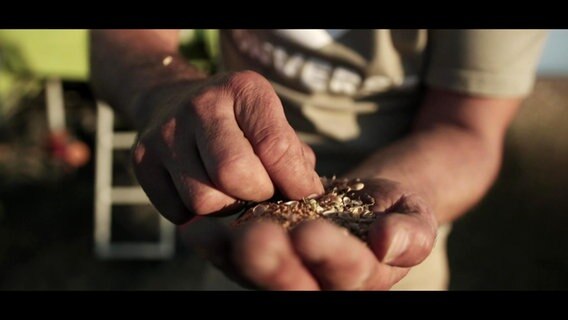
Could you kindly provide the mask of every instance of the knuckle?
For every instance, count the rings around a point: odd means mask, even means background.
[[[302,149],[302,153],[305,158],[313,164],[315,164],[316,160],[316,156],[315,153],[312,148],[308,145],[304,143],[303,142]]]
[[[241,71],[230,73],[227,78],[227,82],[228,86],[239,91],[245,89],[253,87],[271,85],[266,78],[254,71],[249,70]]]
[[[301,150],[298,146],[297,141],[289,135],[280,133],[284,131],[276,127],[269,127],[259,132],[256,138],[256,150],[266,166],[273,167],[278,167],[282,165],[290,165],[299,160],[301,154]]]
[[[229,104],[221,103],[229,97],[229,93],[224,88],[220,87],[212,87],[210,86],[203,89],[191,98],[190,103],[191,110],[197,117],[201,118],[206,115],[215,110]]]
[[[227,87],[229,91],[233,92],[236,101],[238,101],[237,106],[244,112],[251,112],[260,107],[265,108],[278,108],[280,104],[278,103],[279,99],[269,81],[254,71],[242,71],[230,75],[227,81]]]
[[[257,225],[251,225],[244,233],[242,239],[242,248],[245,253],[252,254],[256,251],[263,252],[267,252],[272,251],[278,248],[279,241],[273,237],[273,229],[278,227],[270,223],[264,223]]]
[[[249,155],[240,154],[229,158],[221,162],[215,172],[215,176],[213,179],[221,188],[231,194],[238,193],[241,198],[248,198],[245,200],[257,200],[270,198],[273,194],[272,184],[269,178],[257,170],[264,170],[261,168],[256,168],[253,161]]]
[[[266,223],[261,223],[249,225],[241,234],[240,238],[237,241],[236,251],[235,249],[236,258],[241,265],[241,266],[251,270],[266,270],[267,262],[265,257],[269,256],[273,257],[283,251],[281,237],[275,237],[274,235],[281,231],[275,229],[279,227],[271,223]]]
[[[190,214],[182,203],[171,199],[167,197],[166,198],[156,189],[154,181],[152,181],[153,177],[141,175],[138,179],[141,187],[156,210],[164,217],[171,222],[177,225],[182,224],[191,219],[192,215]]]
[[[226,197],[222,195],[222,193],[211,190],[201,191],[193,192],[188,195],[189,201],[189,210],[197,215],[205,215],[213,213],[221,209],[223,205],[226,201]]]
[[[273,286],[277,286],[278,290],[286,290],[286,288],[294,288],[294,284],[296,280],[293,276],[293,274],[289,272],[284,266],[281,265],[267,274],[267,282],[273,283]]]
[[[142,165],[147,161],[151,161],[160,163],[172,158],[175,148],[176,121],[174,117],[160,125],[149,128],[139,135],[136,142],[132,147],[131,158],[135,166]]]
[[[138,140],[134,145],[132,150],[131,157],[133,163],[135,168],[139,165],[141,165],[147,155],[146,152],[146,146],[142,141]]]
[[[217,170],[215,170],[215,175],[214,179],[224,188],[230,189],[237,188],[241,187],[241,183],[244,181],[240,181],[239,176],[248,171],[249,167],[247,157],[243,155],[234,155],[220,162],[218,166]]]
[[[224,129],[230,126],[227,120],[219,117],[212,116],[208,116],[207,118],[202,117],[203,122],[198,126],[200,130],[196,130],[196,137],[198,141],[201,140],[204,144],[208,150],[218,147],[218,144],[210,144],[211,141],[224,141],[223,139],[227,137],[223,135],[225,131]]]
[[[143,173],[145,173],[141,170],[149,165],[155,165],[161,161],[160,152],[162,148],[158,147],[163,144],[159,142],[160,138],[150,132],[147,132],[138,136],[136,142],[132,146],[130,152],[130,161],[133,166],[134,172],[137,176]]]
[[[217,90],[211,89],[212,88],[208,88],[203,90],[193,96],[190,101],[192,105],[197,107],[203,105],[210,105],[214,103],[218,98]]]
[[[304,257],[312,262],[322,262],[321,247],[321,240],[320,235],[325,234],[329,231],[329,225],[321,221],[309,221],[303,223],[295,229],[291,234],[291,239],[297,251],[303,255]]]
[[[304,153],[308,156],[315,156],[315,153],[311,147],[307,144],[303,142],[301,142]]]
[[[173,117],[167,121],[163,124],[161,125],[160,130],[160,136],[165,145],[168,149],[173,150],[175,142],[176,127],[177,123],[175,117]]]
[[[317,242],[313,238],[311,231],[307,227],[306,223],[305,223],[294,230],[291,234],[291,239],[293,243],[296,250],[303,256],[308,259],[312,260],[315,252],[314,248],[317,248]]]

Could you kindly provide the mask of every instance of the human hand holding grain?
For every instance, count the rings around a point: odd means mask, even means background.
[[[250,224],[232,232],[213,223],[214,219],[202,218],[209,228],[198,222],[189,234],[207,236],[202,251],[218,266],[256,287],[270,289],[387,289],[404,276],[410,266],[421,262],[429,252],[435,237],[435,225],[451,222],[477,203],[492,184],[499,170],[505,133],[522,100],[522,96],[490,95],[438,83],[429,86],[408,136],[378,150],[353,171],[350,176],[387,178],[419,191],[415,193],[397,183],[378,180],[372,188],[377,204],[390,204],[371,227],[368,245],[344,233],[336,226],[319,220],[300,225],[289,234],[273,223]],[[91,79],[97,94],[128,118],[138,129],[141,135],[133,153],[137,176],[154,204],[169,219],[178,223],[239,206],[237,199],[259,201],[267,199],[278,189],[287,198],[297,199],[322,190],[312,166],[315,159],[310,149],[298,142],[284,119],[280,104],[266,80],[251,72],[221,75],[209,80],[179,56],[179,33],[174,30],[95,30],[91,33]]]
[[[286,120],[281,103],[268,81],[257,73],[247,71],[220,75],[204,80],[185,81],[160,87],[147,94],[140,108],[156,110],[143,127],[133,153],[135,173],[142,187],[154,205],[166,218],[175,223],[183,223],[195,216],[213,214],[237,209],[241,201],[262,201],[271,198],[276,190],[287,198],[296,199],[323,192],[323,187],[314,169],[315,157],[311,149],[300,141]]]
[[[200,249],[210,260],[234,279],[249,287],[274,290],[388,290],[406,275],[409,268],[422,262],[430,252],[436,239],[437,223],[428,205],[419,195],[409,192],[398,183],[383,179],[357,181],[353,186],[365,186],[356,197],[352,192],[335,191],[326,184],[326,195],[300,201],[300,206],[295,202],[285,202],[258,205],[265,210],[252,209],[239,219],[235,230],[230,230],[216,224],[210,219],[192,229],[202,228],[201,236],[187,232],[190,241],[201,245]],[[341,214],[329,213],[331,206],[325,203],[339,193],[344,199],[332,206],[340,209]],[[312,199],[324,206],[324,210],[308,209]],[[370,194],[374,200],[370,207],[365,199]],[[352,205],[354,201],[363,200],[363,204]]]

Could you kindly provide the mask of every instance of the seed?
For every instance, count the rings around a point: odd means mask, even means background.
[[[362,216],[365,217],[371,217],[373,216],[373,212],[369,211],[370,210],[365,210],[365,212],[363,212]]]
[[[321,214],[325,216],[338,212],[334,209],[328,209],[330,210],[323,211]]]
[[[266,206],[259,204],[253,208],[253,214],[256,215],[262,215],[266,210]]]
[[[341,197],[336,195],[336,197],[335,195],[332,199],[333,203],[337,205],[341,205],[343,202],[342,203],[342,199]]]
[[[354,215],[359,216],[363,213],[365,209],[362,207],[356,207],[352,209],[351,213]]]
[[[352,234],[364,240],[370,225],[375,219],[376,214],[369,209],[375,202],[374,198],[368,194],[359,191],[364,190],[364,183],[359,179],[343,179],[320,177],[325,189],[324,195],[307,197],[299,201],[293,200],[280,200],[258,204],[245,212],[234,223],[234,226],[251,219],[257,220],[266,219],[274,221],[289,230],[304,221],[324,218],[342,227],[344,231]]]
[[[362,201],[356,200],[352,200],[351,203],[352,206],[361,206],[363,204]]]
[[[352,189],[356,191],[359,191],[363,189],[365,185],[361,182],[358,182],[354,184],[351,186],[351,190]]]

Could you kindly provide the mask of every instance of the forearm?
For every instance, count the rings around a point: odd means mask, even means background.
[[[411,134],[405,138],[383,149],[378,151],[352,172],[350,176],[367,177],[381,177],[401,182],[408,190],[418,192],[426,197],[433,208],[440,223],[452,221],[476,204],[488,190],[497,176],[501,162],[503,141],[506,129],[521,100],[516,99],[500,100],[462,98],[458,95],[437,93],[435,98],[427,98],[423,109]],[[442,115],[436,114],[436,103],[443,103],[448,106],[448,112]]]
[[[440,223],[452,221],[481,199],[492,183],[498,171],[500,160],[500,151],[490,147],[478,138],[460,128],[447,126],[424,131],[416,131],[406,138],[376,153],[353,172],[350,176],[367,177],[380,177],[400,182],[408,188],[426,196],[433,208]]]
[[[203,77],[196,69],[179,56],[178,49],[178,32],[174,30],[92,30],[90,34],[90,53],[91,81],[98,98],[105,100],[114,108],[122,114],[133,124],[138,127],[142,126],[153,111],[142,107],[140,102],[151,89],[170,83],[188,81]]]

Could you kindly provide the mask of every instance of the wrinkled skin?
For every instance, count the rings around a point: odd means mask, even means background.
[[[295,199],[323,192],[323,187],[314,169],[315,157],[312,150],[300,141],[286,119],[281,102],[267,80],[252,71],[220,75],[204,80],[183,82],[156,88],[145,95],[139,109],[151,109],[147,106],[161,106],[150,118],[141,133],[133,151],[133,159],[136,176],[155,207],[169,220],[178,224],[183,223],[198,215],[205,215],[237,209],[241,201],[262,201],[270,199],[278,189],[286,198]]]
[[[368,245],[351,235],[347,235],[338,227],[324,220],[310,221],[302,224],[289,233],[276,224],[268,222],[253,222],[232,230],[212,218],[206,218],[186,226],[184,232],[187,241],[195,245],[198,250],[228,275],[243,285],[251,288],[277,290],[388,290],[406,275],[410,268],[424,260],[430,252],[435,242],[437,223],[431,210],[423,198],[416,194],[408,193],[398,183],[383,179],[365,180],[366,190],[374,196],[377,202],[374,209],[379,215],[369,234]]]
[[[176,30],[92,30],[90,34],[91,79],[97,95],[126,117],[141,135],[133,151],[136,176],[154,205],[165,217],[178,224],[203,216],[232,212],[240,206],[236,199],[258,201],[266,200],[277,191],[292,199],[321,193],[323,189],[314,170],[315,158],[311,150],[299,141],[285,119],[281,104],[268,81],[254,72],[224,73],[207,79],[178,55],[179,35]],[[228,234],[209,218],[189,224],[187,235],[207,241],[190,240],[189,244],[201,244],[201,250],[213,261],[258,288],[366,288],[387,289],[408,271],[404,268],[421,261],[434,240],[432,212],[435,208],[437,222],[441,224],[453,221],[479,201],[492,184],[499,170],[505,133],[520,105],[522,97],[491,97],[440,87],[428,87],[408,135],[378,150],[350,173],[350,177],[377,177],[399,182],[377,182],[378,203],[395,204],[383,218],[379,219],[371,233],[369,248],[351,237],[339,236],[337,229],[323,222],[315,222],[299,227],[289,236],[275,226],[258,224]],[[408,252],[395,259],[391,246],[402,229],[412,234]],[[174,57],[170,65],[164,66],[164,57]]]

